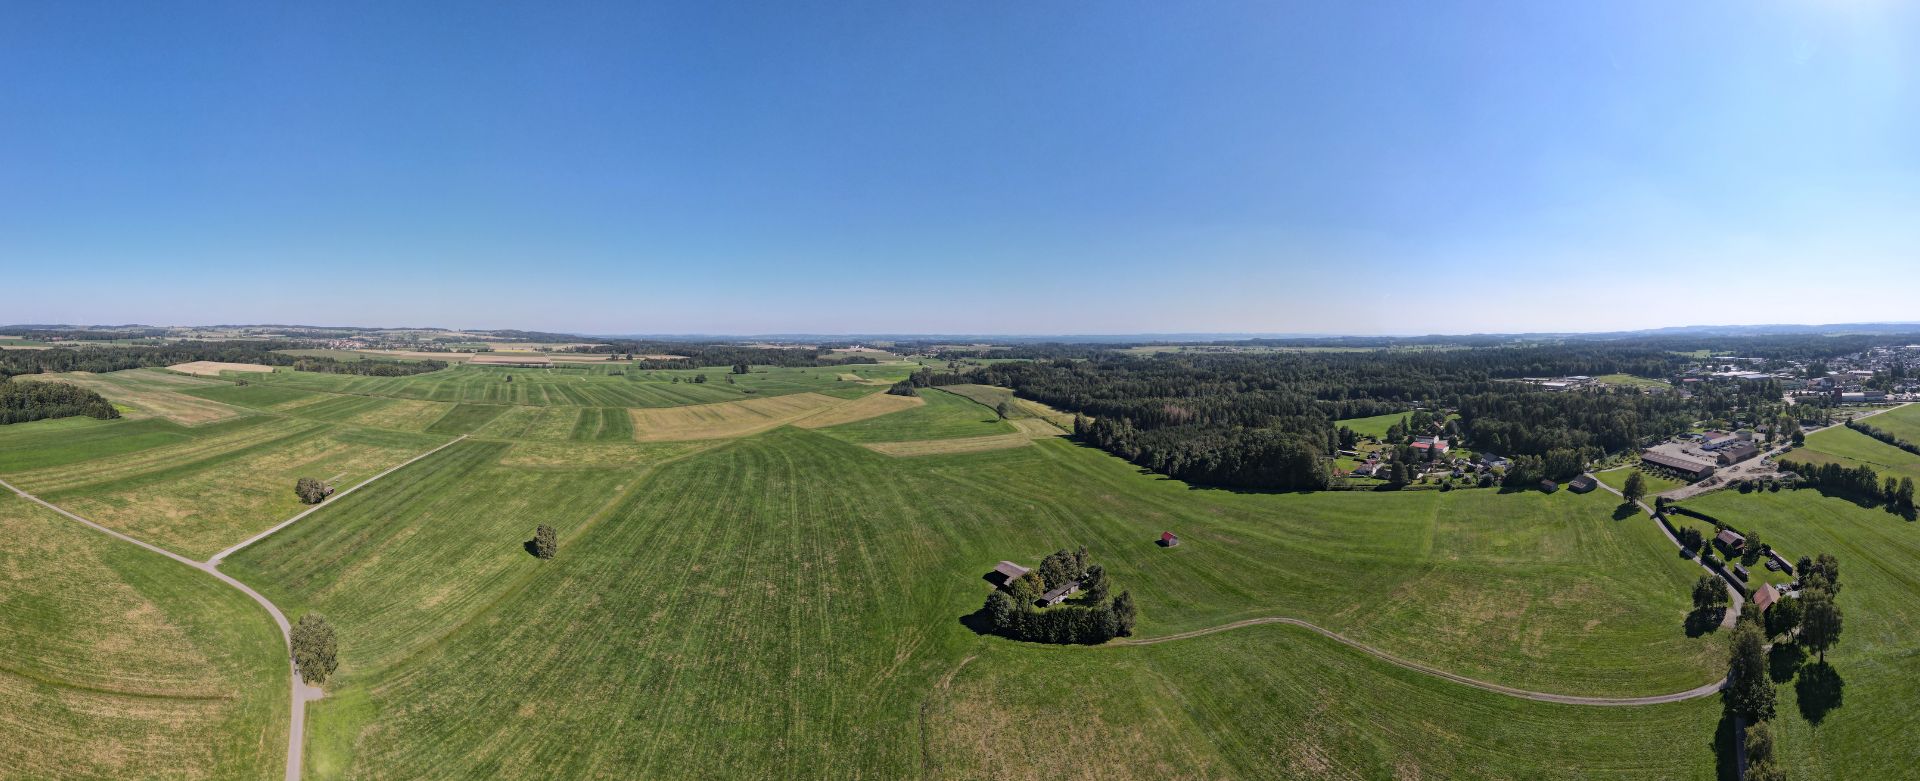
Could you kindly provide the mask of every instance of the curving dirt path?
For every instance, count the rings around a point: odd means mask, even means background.
[[[25,499],[93,529],[204,572],[250,597],[267,611],[280,630],[289,665],[291,714],[285,781],[299,781],[301,775],[305,711],[307,703],[324,697],[323,689],[304,683],[291,657],[290,623],[282,611],[262,594],[216,568],[225,557],[282,529],[362,487],[465,439],[467,434],[454,439],[367,479],[234,546],[220,552],[206,562],[197,561],[101,525],[42,499],[1,479],[0,485]]]
[[[1264,617],[1243,620],[1217,626],[1157,637],[1115,640],[1096,648],[1148,645],[1197,637],[1255,625],[1282,624],[1303,628],[1400,667],[1487,691],[1528,700],[1565,704],[1597,706],[1641,706],[1678,702],[1711,695],[1721,690],[1727,682],[1723,679],[1681,692],[1660,695],[1620,698],[1577,696],[1530,691],[1482,681],[1407,660],[1300,619],[1284,617]]]

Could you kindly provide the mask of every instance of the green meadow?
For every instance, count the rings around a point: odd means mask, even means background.
[[[1718,774],[1716,698],[1652,707],[1602,708],[1520,700],[1409,671],[1297,627],[1264,624],[1146,645],[1043,647],[977,634],[966,622],[989,591],[981,576],[1002,558],[1032,564],[1051,551],[1084,545],[1141,607],[1136,638],[1164,637],[1264,617],[1299,618],[1399,657],[1490,683],[1556,694],[1623,697],[1687,691],[1723,674],[1723,634],[1688,635],[1689,587],[1698,574],[1648,519],[1607,495],[1492,490],[1267,494],[1190,487],[1061,438],[987,452],[888,457],[860,445],[1007,434],[989,389],[924,390],[920,406],[814,430],[784,427],[732,438],[636,443],[628,406],[429,398],[466,381],[292,374],[296,381],[195,387],[186,394],[242,411],[239,418],[187,427],[165,419],[44,421],[0,428],[0,476],[81,514],[199,559],[298,511],[291,477],[322,471],[348,485],[465,433],[470,435],[228,558],[222,567],[294,615],[324,612],[339,632],[341,667],[307,715],[306,774],[314,779],[524,777],[1039,777],[1062,767],[1103,767],[1102,778],[1396,777],[1706,779]],[[1808,717],[1792,693],[1782,747],[1804,777],[1895,778],[1915,752],[1867,750],[1887,726],[1913,722],[1916,526],[1804,490],[1746,495],[1725,491],[1689,503],[1761,534],[1790,555],[1832,550],[1846,566],[1848,639],[1830,658],[1847,682],[1845,704]],[[65,721],[60,753],[31,752],[31,763],[86,761],[88,731],[139,739],[153,756],[217,747],[206,778],[275,774],[286,689],[275,636],[262,613],[202,574],[156,557],[142,566],[45,564],[31,554],[0,573],[58,571],[62,605],[161,574],[209,614],[165,613],[176,644],[224,628],[219,652],[253,659],[196,666],[220,707],[153,717],[190,726],[163,737],[152,723]],[[0,670],[36,682],[166,678],[127,643],[155,645],[111,624],[102,616],[14,619],[15,667],[51,658],[58,670]],[[59,558],[141,561],[145,553],[15,501],[0,511],[64,531]],[[655,385],[729,391],[718,370],[699,385],[574,371],[580,391],[541,391],[577,402]],[[763,380],[847,399],[878,390],[833,373],[799,369]],[[57,688],[28,700],[34,723],[0,721],[0,742],[47,732]],[[371,396],[307,386],[309,382],[408,380]],[[543,562],[527,548],[536,524],[558,529],[559,556]],[[56,654],[29,647],[51,625],[83,627]],[[1175,549],[1153,544],[1168,529],[1182,536]]]

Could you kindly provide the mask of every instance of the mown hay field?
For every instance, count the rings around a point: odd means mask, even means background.
[[[1493,698],[1357,656],[1326,640],[1271,627],[1138,648],[1042,648],[978,636],[961,624],[986,594],[979,576],[1001,558],[1032,562],[1053,549],[1085,543],[1142,605],[1141,635],[1163,635],[1263,615],[1297,615],[1422,663],[1497,682],[1567,693],[1630,695],[1689,689],[1718,675],[1719,637],[1685,638],[1689,570],[1646,518],[1614,519],[1610,497],[1480,491],[1269,495],[1198,491],[1056,438],[1015,450],[898,461],[811,430],[786,427],[719,443],[663,445],[656,458],[621,459],[621,444],[466,442],[443,451],[231,558],[227,566],[282,604],[325,611],[342,629],[342,679],[309,715],[311,778],[589,775],[609,767],[626,777],[863,775],[1044,776],[1057,756],[1123,756],[1155,723],[1134,721],[1142,712],[1176,722],[1193,764],[1219,777],[1286,777],[1312,765],[1257,765],[1262,749],[1230,726],[1248,717],[1267,735],[1311,731],[1326,775],[1390,775],[1420,743],[1419,725],[1504,718],[1453,730],[1443,751],[1416,766],[1434,778],[1538,769],[1543,755],[1569,767],[1617,767],[1619,778],[1702,778],[1717,711],[1709,704],[1608,712]],[[1065,670],[1101,675],[1079,716],[1116,729],[1079,729],[1071,753],[981,754],[979,717],[1050,701],[1024,688]],[[1272,701],[1306,692],[1319,669],[1335,677],[1323,697],[1373,679],[1380,691],[1331,710]],[[560,556],[541,563],[522,547],[540,521],[560,528]],[[595,465],[564,469],[554,459],[568,447],[593,448]],[[961,699],[929,702],[942,678],[977,654],[953,684]],[[559,472],[507,466],[521,446]],[[1151,544],[1163,528],[1183,534],[1179,549]],[[966,677],[1008,675],[1011,688]]]
[[[156,417],[191,426],[231,419],[243,415],[244,411],[228,404],[198,396],[193,391],[214,387],[232,387],[220,381],[175,374],[153,369],[136,369],[109,373],[77,372],[22,376],[23,380],[62,382],[78,385],[94,391],[123,409],[121,414],[130,418]]]
[[[1883,476],[1908,477],[1920,480],[1920,457],[1843,426],[1835,426],[1807,435],[1804,446],[1781,456],[1782,460],[1814,464],[1836,463],[1850,468],[1864,465],[1870,467]],[[1864,421],[1872,424],[1893,413],[1882,413]]]
[[[849,401],[819,394],[802,393],[730,402],[655,409],[630,409],[632,436],[641,441],[668,441],[736,437],[760,432],[798,421],[827,409],[845,405]]]
[[[165,367],[172,371],[193,375],[218,377],[222,372],[251,373],[271,373],[275,371],[274,367],[261,364],[220,362],[216,361],[194,361]]]
[[[852,387],[866,391],[864,384],[843,382],[838,375],[847,371],[840,367],[786,368],[758,367],[746,375],[732,375],[725,366],[694,370],[648,370],[629,365],[583,364],[533,368],[461,365],[434,372],[403,377],[376,377],[305,372],[282,372],[258,378],[256,383],[303,390],[431,401],[546,406],[605,407],[662,407],[719,402]],[[860,375],[903,379],[906,366],[886,367],[863,366],[853,370]]]
[[[854,443],[910,441],[959,438],[1018,433],[1014,425],[999,418],[993,409],[960,395],[933,388],[922,388],[917,391],[924,403],[903,411],[825,428],[821,431],[840,440]]]
[[[234,426],[152,447],[116,453],[108,446],[100,455],[0,473],[10,482],[96,522],[189,557],[203,559],[305,508],[291,490],[300,476],[332,481],[343,489],[444,442],[442,438],[294,420],[261,417],[244,426]]]
[[[5,491],[0,496],[0,779],[92,778],[263,779],[277,776],[284,763],[288,729],[287,674],[281,637],[267,614],[245,596],[198,571],[98,533]]]

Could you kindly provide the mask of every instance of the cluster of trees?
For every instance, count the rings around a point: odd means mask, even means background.
[[[324,500],[330,492],[326,484],[319,480],[308,477],[301,477],[296,480],[295,493],[304,504],[316,504]]]
[[[1137,618],[1137,609],[1129,592],[1124,591],[1110,598],[1111,584],[1102,567],[1092,562],[1086,548],[1082,546],[1076,551],[1061,550],[1045,558],[1038,567],[989,594],[983,612],[990,632],[1017,640],[1061,644],[1096,644],[1131,633]],[[1081,589],[1069,602],[1043,610],[1035,608],[1045,592],[1078,581]]]
[[[291,628],[290,637],[294,662],[304,681],[309,684],[322,684],[337,668],[337,639],[333,629],[319,613],[306,613]]]
[[[1718,576],[1711,574],[1702,574],[1695,583],[1692,592],[1692,600],[1696,610],[1705,612],[1723,609],[1729,604],[1730,598],[1725,583]],[[1699,537],[1696,531],[1693,536]]]
[[[1728,713],[1741,716],[1751,723],[1743,737],[1748,763],[1745,779],[1775,781],[1786,778],[1775,757],[1769,722],[1776,714],[1776,698],[1766,642],[1773,637],[1782,637],[1818,654],[1817,670],[1825,672],[1824,652],[1839,643],[1844,618],[1834,598],[1839,589],[1837,559],[1826,553],[1814,558],[1803,557],[1796,568],[1802,586],[1797,596],[1777,601],[1767,612],[1763,621],[1756,610],[1743,613],[1736,625],[1730,645],[1728,683],[1723,692],[1723,705]]]
[[[0,375],[0,425],[52,418],[79,416],[83,415],[100,419],[114,419],[121,416],[111,403],[94,391],[70,383],[33,381],[22,382]]]
[[[1864,465],[1849,468],[1833,462],[1816,465],[1783,460],[1779,462],[1782,469],[1795,472],[1800,478],[1802,484],[1814,487],[1824,493],[1848,497],[1870,504],[1882,504],[1889,510],[1908,518],[1914,517],[1916,512],[1915,485],[1913,479],[1888,477],[1883,481],[1872,467]]]
[[[551,525],[542,524],[537,526],[532,542],[534,555],[543,560],[552,559],[557,551],[557,532]]]
[[[294,357],[273,351],[298,347],[296,343],[281,341],[185,341],[164,345],[106,345],[38,350],[0,350],[0,376],[81,371],[100,373],[147,367],[160,367],[195,361],[217,361],[285,366],[294,364]]]
[[[893,384],[886,392],[886,394],[904,396],[916,396],[918,395],[915,385],[910,381],[901,381]]]
[[[433,372],[447,368],[447,362],[435,360],[427,360],[406,362],[363,359],[354,361],[342,361],[325,357],[304,357],[296,360],[291,366],[298,371],[384,377],[408,376]]]

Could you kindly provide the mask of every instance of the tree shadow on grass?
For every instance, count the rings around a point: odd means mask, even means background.
[[[1831,665],[1823,662],[1816,662],[1802,667],[1795,685],[1798,705],[1802,715],[1810,724],[1818,725],[1830,711],[1843,705],[1844,682]]]
[[[1612,515],[1612,519],[1618,521],[1637,516],[1641,514],[1637,506],[1628,502],[1621,502],[1615,509]]]
[[[539,557],[538,550],[535,539],[528,539],[523,543],[523,547],[528,554],[537,558]]]
[[[972,613],[960,617],[959,622],[968,629],[979,635],[991,635],[995,633],[985,607],[981,607]]]
[[[1774,644],[1769,653],[1769,676],[1774,683],[1783,683],[1793,678],[1807,658],[1806,652],[1796,644],[1782,642]]]
[[[1731,714],[1723,713],[1710,743],[1715,759],[1715,778],[1724,781],[1739,781],[1736,767],[1734,718]]]
[[[1684,623],[1684,627],[1687,637],[1694,638],[1715,631],[1719,628],[1726,612],[1724,607],[1704,610],[1697,609],[1689,612]]]

